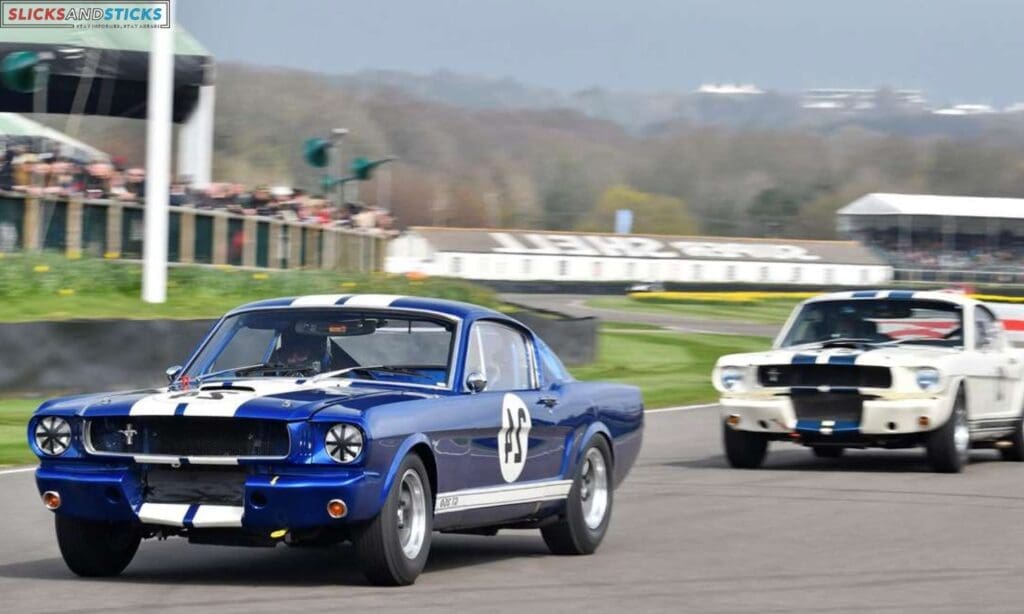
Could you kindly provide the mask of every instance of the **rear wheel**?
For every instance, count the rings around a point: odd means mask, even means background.
[[[353,543],[363,571],[370,583],[381,585],[408,585],[413,583],[421,572],[428,558],[433,527],[433,497],[427,472],[419,455],[410,454],[403,460],[384,506],[378,515],[355,532]]]
[[[607,530],[611,515],[613,498],[611,453],[607,442],[602,436],[596,436],[587,446],[566,502],[565,516],[557,523],[541,529],[543,538],[550,551],[555,554],[570,555],[592,554],[600,544]]]
[[[142,537],[137,527],[128,523],[111,523],[87,521],[59,514],[55,518],[55,527],[59,549],[68,568],[77,575],[85,577],[105,577],[118,575],[127,567],[136,553]]]
[[[812,450],[815,456],[821,458],[830,458],[832,459],[841,457],[844,454],[845,448],[838,446],[812,446]]]
[[[768,447],[768,439],[764,435],[747,431],[736,430],[723,422],[723,441],[727,459],[730,465],[735,468],[744,468],[751,469],[760,467],[765,459]]]
[[[1015,429],[1012,434],[1008,439],[1012,443],[1010,447],[1000,449],[1000,453],[1003,460],[1015,462],[1024,462],[1024,420],[1018,420]]]
[[[949,473],[959,473],[968,462],[970,449],[970,431],[967,418],[967,410],[964,395],[962,389],[956,399],[954,407],[948,420],[942,427],[931,433],[927,443],[927,456],[934,470],[938,472]]]

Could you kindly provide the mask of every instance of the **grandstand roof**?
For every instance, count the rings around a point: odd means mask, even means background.
[[[913,194],[871,193],[838,210],[837,215],[864,216],[896,215],[919,216],[958,217],[1008,219],[1024,219],[1024,199]]]

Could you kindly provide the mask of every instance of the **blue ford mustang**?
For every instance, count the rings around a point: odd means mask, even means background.
[[[45,505],[55,512],[56,538],[69,569],[82,576],[115,576],[129,564],[143,538],[182,536],[196,543],[258,546],[352,541],[367,578],[379,584],[412,584],[426,563],[433,531],[493,534],[500,528],[539,528],[552,553],[585,554],[595,551],[609,526],[614,491],[640,452],[643,402],[637,388],[622,385],[576,382],[542,340],[520,323],[498,312],[458,302],[386,295],[316,295],[251,303],[225,315],[182,367],[168,369],[168,388],[61,398],[44,403],[29,420],[29,441],[41,461],[35,477]]]

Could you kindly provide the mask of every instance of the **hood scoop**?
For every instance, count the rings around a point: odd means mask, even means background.
[[[248,386],[240,386],[220,384],[211,384],[207,385],[204,385],[199,388],[200,391],[210,391],[227,390],[256,393],[255,388]]]

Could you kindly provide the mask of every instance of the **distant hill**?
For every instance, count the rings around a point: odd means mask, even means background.
[[[753,98],[694,94],[639,94],[591,90],[566,94],[505,79],[483,79],[448,73],[420,76],[378,71],[342,76],[233,64],[218,65],[214,178],[248,184],[290,185],[318,192],[323,171],[306,166],[301,156],[302,141],[342,126],[352,131],[343,144],[345,157],[395,155],[401,160],[361,188],[360,199],[392,208],[402,224],[567,229],[592,227],[598,212],[639,203],[670,203],[680,214],[664,217],[701,233],[826,238],[835,236],[834,210],[867,192],[913,192],[1024,197],[1024,113],[955,118],[921,113],[815,113],[802,108],[794,97],[769,91]],[[44,117],[45,122],[137,165],[144,162],[144,121],[91,118]]]

